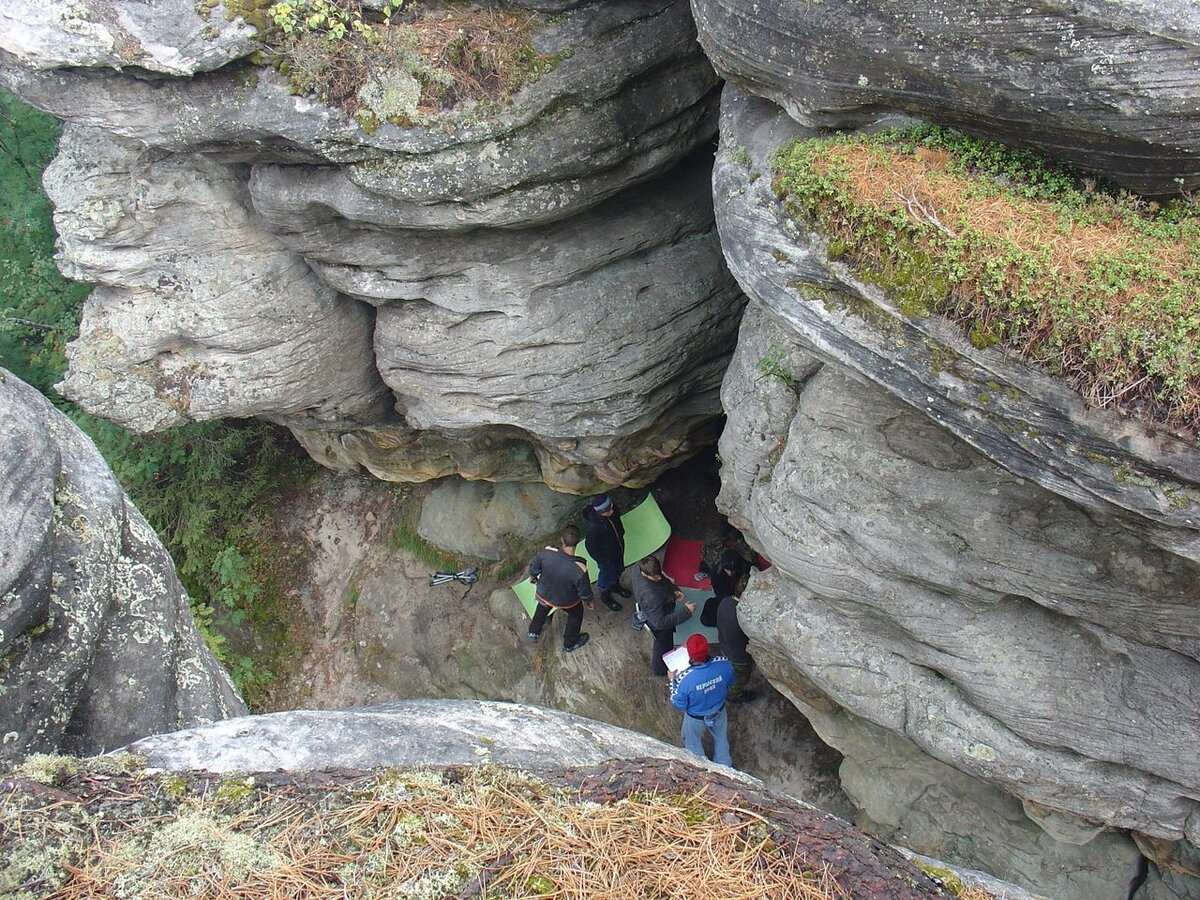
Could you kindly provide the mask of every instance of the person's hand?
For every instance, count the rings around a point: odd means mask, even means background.
[[[596,607],[595,606],[594,602],[585,602],[585,608],[589,611],[594,611]]]
[[[675,600],[678,602],[682,602],[684,599],[684,593],[680,590],[676,590],[674,593]]]
[[[690,601],[684,604],[686,609],[688,609],[689,613],[694,613],[696,609],[696,604]]]

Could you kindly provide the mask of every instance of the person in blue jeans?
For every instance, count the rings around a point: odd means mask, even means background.
[[[688,668],[672,678],[671,700],[674,707],[683,711],[682,738],[686,749],[699,756],[706,757],[702,743],[703,735],[706,729],[712,733],[714,746],[713,762],[732,767],[728,737],[726,697],[736,677],[732,664],[724,658],[710,656],[709,641],[699,633],[689,636],[685,644],[690,664]]]

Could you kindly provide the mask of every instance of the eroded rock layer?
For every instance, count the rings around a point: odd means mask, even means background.
[[[123,491],[91,441],[33,389],[0,368],[0,550],[0,761],[14,762],[33,752],[97,753],[145,735],[207,723],[247,712],[225,672],[202,642],[169,555]]]
[[[823,239],[793,222],[772,193],[768,153],[802,128],[771,103],[730,91],[723,107],[722,146],[714,179],[718,224],[730,266],[751,300],[722,393],[729,420],[721,441],[723,487],[719,504],[775,565],[755,579],[741,607],[752,650],[771,680],[807,714],[824,739],[844,753],[843,783],[874,827],[929,852],[973,863],[1057,897],[1125,897],[1140,849],[1174,879],[1198,876],[1187,862],[1200,835],[1196,702],[1200,684],[1200,570],[1197,565],[1196,496],[1200,451],[1185,442],[1082,407],[1077,397],[998,349],[979,351],[942,321],[907,318],[880,292],[825,256]]]
[[[1085,0],[1071,3],[994,0],[969,4],[875,0],[798,3],[782,0],[692,0],[702,43],[720,73],[756,94],[776,100],[799,121],[818,128],[853,128],[890,110],[962,128],[1010,144],[1035,147],[1148,195],[1174,194],[1200,186],[1200,10],[1188,0]]]
[[[447,476],[541,482],[576,493],[611,483],[641,484],[714,437],[720,376],[731,352],[742,297],[723,264],[707,198],[707,163],[693,154],[716,130],[717,78],[699,49],[686,1],[492,4],[535,11],[530,50],[549,62],[508,100],[463,102],[414,124],[404,116],[357,118],[292,91],[276,69],[250,65],[255,31],[218,6],[205,18],[189,5],[169,5],[170,30],[133,11],[86,4],[40,20],[20,4],[6,13],[12,26],[0,42],[0,80],[26,100],[67,120],[62,152],[46,177],[63,243],[61,266],[70,276],[99,285],[88,304],[63,391],[86,408],[140,431],[226,416],[257,416],[288,425],[320,462],[399,481]]]

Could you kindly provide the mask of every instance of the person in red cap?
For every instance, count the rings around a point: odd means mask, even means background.
[[[706,729],[712,733],[714,748],[712,761],[732,767],[727,730],[726,696],[735,679],[733,665],[722,657],[711,657],[708,639],[698,632],[689,637],[685,643],[690,664],[688,668],[672,680],[671,699],[673,706],[683,711],[682,736],[685,748],[698,756],[706,757],[701,740]]]

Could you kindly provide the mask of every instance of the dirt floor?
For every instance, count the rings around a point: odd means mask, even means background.
[[[649,641],[628,627],[628,615],[599,609],[584,621],[594,646],[571,655],[559,652],[553,623],[535,648],[523,640],[527,620],[507,588],[520,577],[524,559],[480,566],[482,579],[467,592],[460,584],[430,586],[429,577],[438,567],[428,553],[405,538],[403,523],[411,521],[430,485],[390,485],[370,478],[324,473],[303,493],[286,498],[278,516],[284,545],[280,552],[298,560],[295,606],[307,620],[304,640],[270,694],[265,711],[299,708],[348,708],[413,697],[456,697],[513,701],[562,709],[625,726],[678,745],[678,713],[669,706],[665,681],[649,674]],[[818,740],[805,719],[756,672],[751,687],[764,696],[730,711],[735,765],[786,792],[847,818],[852,810],[836,779],[841,756]],[[714,455],[694,459],[663,476],[651,489],[675,534],[692,540],[718,536],[724,523],[714,504],[720,480]],[[539,544],[535,542],[521,552],[531,554]]]

